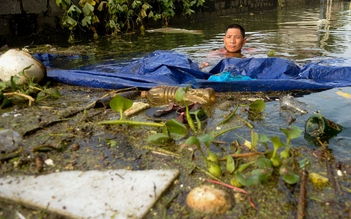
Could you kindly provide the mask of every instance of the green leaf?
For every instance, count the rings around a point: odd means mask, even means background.
[[[58,7],[62,7],[64,11],[65,10],[67,9],[67,6],[71,5],[71,0],[56,0],[56,4]]]
[[[265,157],[262,156],[258,158],[257,161],[257,166],[261,169],[271,168],[272,166],[272,164],[270,160]]]
[[[92,17],[90,16],[85,16],[81,22],[82,24],[82,26],[87,26],[91,25],[91,23]]]
[[[260,100],[256,100],[249,105],[249,110],[251,110],[253,112],[260,113],[264,111],[266,106],[265,102],[264,101],[259,99]]]
[[[282,143],[279,137],[275,136],[271,138],[272,144],[273,142],[274,149],[275,151],[282,147],[283,145],[284,147],[284,143]]]
[[[109,104],[111,108],[117,112],[124,111],[128,109],[133,106],[133,101],[123,97],[119,95],[117,95],[113,98],[112,98]]]
[[[226,156],[226,162],[227,160],[226,164],[226,168],[228,172],[233,173],[235,169],[235,162],[233,158],[229,155]]]
[[[236,172],[242,172],[252,165],[255,161],[250,162],[246,163],[239,165],[239,166]]]
[[[64,26],[69,28],[73,28],[77,25],[77,21],[72,18],[68,16],[64,16],[62,19],[62,21]]]
[[[288,146],[280,153],[280,157],[283,159],[288,159],[290,156],[290,147]]]
[[[180,139],[184,137],[188,134],[188,130],[186,126],[182,123],[179,121],[175,119],[167,120],[165,124],[169,133],[173,139]]]
[[[302,168],[306,168],[309,164],[310,166],[311,161],[309,160],[311,159],[305,158],[299,161],[299,167]]]
[[[203,143],[208,147],[209,147],[209,146],[214,140],[215,139],[213,135],[208,134],[204,134],[199,136],[198,137],[199,141]]]
[[[300,178],[300,177],[287,167],[285,166],[281,166],[280,170],[279,170],[281,177],[282,175],[283,180],[289,184],[294,184],[298,182]]]
[[[183,87],[179,87],[176,91],[175,95],[175,99],[179,102],[183,101],[186,95],[186,89]]]
[[[4,88],[5,90],[7,86],[5,82],[0,81],[0,91],[4,90]]]
[[[277,156],[272,156],[270,159],[272,163],[273,166],[275,167],[279,167],[281,165],[281,161],[279,157]]]
[[[268,179],[271,175],[271,172],[263,169],[255,169],[245,176],[245,175],[240,172],[236,172],[235,175],[235,176],[240,183],[245,186],[251,186],[256,185],[260,183],[264,183],[268,181]]]
[[[222,174],[221,168],[220,168],[219,164],[211,162],[209,162],[208,167],[208,171],[213,175],[217,177],[220,177]]]
[[[302,130],[296,126],[294,126],[290,128],[280,128],[280,129],[286,136],[288,140],[288,143],[290,143],[290,140],[296,138],[300,137],[300,136],[302,132]]]
[[[194,136],[190,136],[185,142],[186,143],[184,144],[189,146],[196,145],[199,149],[201,144],[198,138]]]
[[[252,129],[251,131],[251,150],[252,148],[255,152],[257,150],[257,146],[259,137],[258,133],[253,131]]]
[[[79,7],[78,7],[75,5],[71,5],[71,6],[67,12],[67,13],[71,15],[75,14],[74,12],[78,13],[77,14],[81,14],[82,12]]]
[[[243,186],[236,177],[234,177],[230,179],[230,183],[232,186],[239,187],[237,188],[243,187]]]
[[[0,109],[4,109],[5,108],[13,105],[13,103],[10,99],[6,98],[8,97],[2,98],[0,94],[0,100],[1,106],[0,104]]]
[[[160,144],[164,144],[170,141],[171,140],[168,135],[167,135],[163,133],[156,133],[152,135],[147,138],[147,140],[149,143]]]
[[[91,4],[87,3],[86,3],[82,9],[83,12],[85,16],[89,16],[93,14],[94,8]]]
[[[208,151],[208,154],[206,159],[209,161],[211,161],[213,163],[219,163],[219,159],[217,155],[210,151]]]
[[[266,147],[267,150],[268,147],[268,143],[270,139],[269,139],[267,135],[264,134],[260,134],[259,141],[260,142]]]
[[[246,176],[242,173],[237,171],[235,174],[236,179],[240,182],[239,183],[245,186],[250,186],[257,185],[259,183],[259,179],[258,176],[255,175],[251,176]]]
[[[19,86],[17,86],[18,82],[20,78],[20,76],[19,78],[16,74],[15,76],[11,76],[10,82],[9,80],[7,84],[11,87],[11,88],[13,92],[19,89]]]

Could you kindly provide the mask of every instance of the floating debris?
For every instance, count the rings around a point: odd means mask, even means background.
[[[182,34],[202,34],[202,31],[200,30],[192,30],[177,28],[160,28],[156,29],[146,30],[146,32],[151,33],[157,32],[162,33],[169,33],[173,34],[173,33],[177,34],[181,33]]]
[[[188,206],[196,211],[204,213],[217,214],[222,214],[229,210],[233,205],[231,200],[228,194],[224,191],[207,185],[202,185],[204,186],[197,187],[191,190],[186,199],[186,202]]]

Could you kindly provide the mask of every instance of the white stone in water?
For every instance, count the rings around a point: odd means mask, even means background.
[[[92,218],[96,219],[101,218],[143,218],[161,195],[163,192],[179,174],[179,170],[153,170],[139,171],[117,170],[110,170],[106,171],[72,171],[55,173],[37,176],[20,176],[0,178],[0,197],[21,203],[44,210],[57,213],[72,218]]]
[[[41,82],[46,76],[46,68],[40,61],[36,60],[33,56],[26,52],[18,49],[10,49],[0,56],[0,80],[5,81],[10,81],[11,77],[16,75],[20,77],[18,84],[23,84],[27,79],[23,76],[21,76],[18,74],[24,70],[25,75],[29,78],[34,78],[37,83]],[[30,66],[31,67],[25,70],[24,69]]]
[[[186,202],[188,206],[198,212],[203,213],[218,214],[222,214],[229,210],[232,206],[232,202],[230,196],[223,190],[217,189],[213,187],[207,185],[203,185],[195,188],[191,190],[186,199]]]

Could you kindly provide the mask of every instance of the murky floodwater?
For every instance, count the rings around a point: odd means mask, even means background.
[[[214,57],[208,58],[208,52],[223,47],[223,37],[226,26],[232,23],[242,24],[246,30],[248,40],[243,52],[246,57],[268,57],[268,52],[274,52],[276,56],[292,60],[301,66],[312,61],[331,59],[344,59],[339,65],[351,65],[351,1],[332,2],[331,0],[316,0],[297,7],[250,13],[245,13],[212,20],[202,21],[170,27],[197,30],[202,30],[201,34],[159,32],[148,33],[144,35],[136,34],[124,34],[117,37],[101,37],[96,41],[81,42],[70,48],[67,47],[68,52],[83,51],[86,56],[75,58],[70,62],[60,63],[60,68],[75,68],[110,60],[114,60],[121,63],[140,58],[155,50],[172,50],[186,54],[195,62],[208,61],[213,67],[222,57]],[[341,160],[351,160],[351,130],[351,119],[349,115],[351,99],[346,99],[336,94],[337,88],[327,91],[303,96],[296,99],[306,104],[306,109],[309,113],[304,115],[292,114],[297,120],[294,124],[303,129],[305,121],[316,111],[320,111],[328,118],[342,125],[344,129],[338,136],[330,140],[330,147]],[[274,101],[267,104],[265,121],[257,124],[258,132],[264,131],[266,135],[282,135],[278,127],[286,127],[292,115],[282,115],[279,109],[279,103]],[[294,145],[311,145],[302,137],[293,141]],[[346,88],[344,92],[351,92],[351,88]],[[232,135],[229,133],[225,138]]]
[[[244,50],[245,57],[267,57],[268,53],[273,51],[276,56],[290,59],[301,65],[311,61],[332,58],[344,58],[351,57],[351,5],[350,1],[331,2],[331,0],[314,0],[299,7],[272,10],[253,13],[244,13],[211,20],[200,21],[169,27],[196,30],[201,30],[202,34],[154,32],[143,35],[133,33],[121,34],[117,37],[101,37],[97,40],[93,40],[77,43],[72,52],[83,51],[88,55],[86,57],[61,66],[69,68],[91,64],[105,60],[129,61],[136,58],[140,58],[155,50],[174,50],[189,55],[192,60],[196,62],[208,61],[214,66],[222,57],[208,59],[208,52],[223,47],[223,38],[225,27],[232,23],[239,23],[245,27],[248,40]]]

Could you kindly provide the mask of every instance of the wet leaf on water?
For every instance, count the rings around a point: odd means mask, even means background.
[[[217,177],[220,177],[222,174],[221,168],[220,168],[219,164],[213,162],[209,162],[208,167],[208,171],[213,175]]]
[[[179,121],[175,119],[170,119],[172,120],[168,120],[165,124],[169,133],[173,139],[180,139],[184,137],[188,134],[188,130],[186,126],[182,123]]]
[[[230,183],[232,186],[239,187],[237,188],[243,187],[243,186],[236,177],[234,177],[230,179]]]
[[[275,136],[271,138],[272,144],[273,142],[274,149],[275,151],[282,147],[283,145],[284,147],[284,143],[282,142],[281,141],[279,137]]]
[[[258,158],[257,161],[257,166],[262,169],[271,168],[272,166],[272,164],[270,160],[262,156]]]
[[[226,164],[226,168],[228,172],[233,173],[235,169],[235,162],[233,158],[229,155],[226,156],[226,162],[227,160]]]
[[[259,139],[259,137],[258,133],[253,131],[252,129],[251,132],[251,149],[255,150],[256,152],[257,148],[257,144]]]
[[[240,172],[236,172],[235,176],[240,183],[245,186],[251,186],[256,185],[260,183],[264,183],[268,181],[268,179],[271,175],[271,172],[263,169],[255,169],[245,176],[244,174]]]
[[[252,165],[255,161],[251,162],[242,164],[240,164],[236,172],[241,172],[245,170]]]
[[[219,160],[217,155],[210,151],[208,151],[207,160],[212,162],[215,163],[219,163]]]
[[[203,143],[204,143],[208,148],[211,143],[212,142],[215,140],[214,136],[209,134],[205,134],[198,136],[199,141]]]
[[[272,157],[274,156],[272,156],[270,160],[271,160],[273,166],[275,167],[279,167],[281,165],[281,161],[279,157],[277,156]]]
[[[113,98],[112,98],[109,104],[111,108],[117,112],[122,112],[128,109],[133,106],[133,101],[123,97],[119,95],[117,95]]]
[[[168,135],[167,135],[163,133],[156,133],[152,135],[147,138],[147,141],[150,143],[159,144],[163,144],[169,142],[171,140]]]
[[[290,140],[296,138],[297,138],[301,135],[302,131],[301,129],[296,126],[294,126],[290,128],[280,128],[280,129],[286,136],[288,140],[288,143],[290,143]]]
[[[290,147],[288,146],[280,153],[280,157],[283,159],[287,159],[290,158],[291,154],[290,156]]]
[[[199,149],[201,144],[198,138],[194,136],[190,136],[185,142],[184,144],[188,146],[192,146],[194,145],[198,147]]]
[[[268,144],[269,140],[270,140],[268,136],[264,134],[260,134],[259,137],[259,142],[260,142],[264,145],[267,150],[268,148]]]
[[[289,184],[294,184],[298,182],[299,180],[301,178],[286,166],[281,166],[280,171],[279,169],[280,174],[285,182]]]

